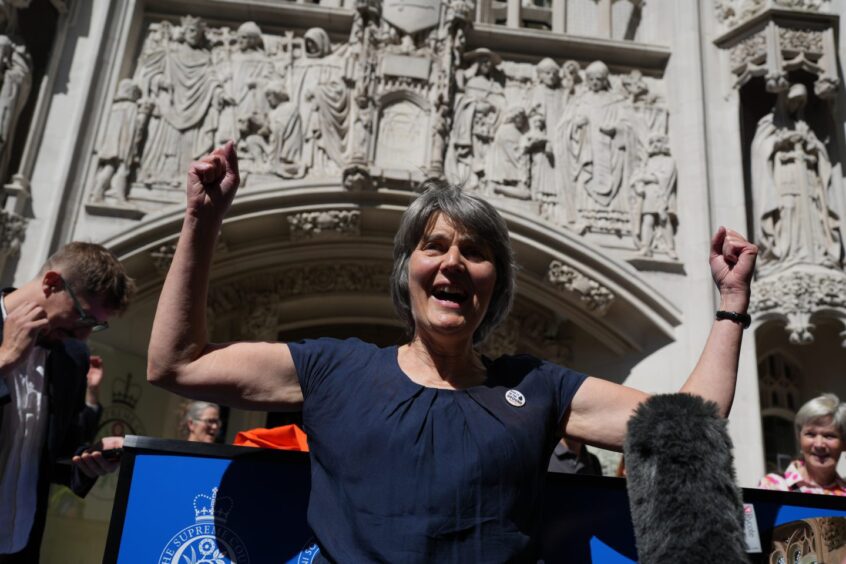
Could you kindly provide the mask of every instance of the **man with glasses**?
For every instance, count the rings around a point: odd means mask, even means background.
[[[19,288],[4,290],[0,296],[0,564],[38,562],[50,481],[66,485],[80,497],[90,490],[98,476],[115,470],[120,462],[107,456],[122,447],[122,437],[106,437],[95,448],[85,449],[92,428],[85,401],[90,356],[85,341],[93,331],[107,329],[109,317],[125,311],[135,286],[119,261],[106,248],[90,243],[73,242],[51,256],[36,277]]]

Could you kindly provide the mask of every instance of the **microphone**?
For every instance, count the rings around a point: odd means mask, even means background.
[[[628,422],[628,431],[624,446],[627,474],[627,489],[640,564],[663,564],[671,562],[706,563],[715,561],[735,563],[748,563],[749,559],[745,551],[742,495],[735,481],[731,441],[728,435],[726,420],[719,416],[717,405],[698,396],[680,393],[653,396],[640,405]]]

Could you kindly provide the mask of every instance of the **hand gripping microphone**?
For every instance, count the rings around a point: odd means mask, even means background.
[[[731,441],[728,435],[726,420],[719,416],[716,404],[693,395],[680,393],[653,396],[641,404],[630,419],[624,449],[627,473],[627,487],[640,564],[696,563],[749,563],[744,544],[742,498],[735,481]]]

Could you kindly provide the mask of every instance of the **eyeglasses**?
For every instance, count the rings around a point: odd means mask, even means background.
[[[194,421],[197,421],[202,422],[210,426],[219,426],[221,425],[221,421],[222,420],[214,418],[216,419],[198,419]]]
[[[72,300],[79,315],[79,319],[76,323],[81,327],[90,328],[92,332],[97,332],[105,330],[109,328],[108,321],[100,321],[86,312],[85,312],[70,285],[61,276],[59,277]]]

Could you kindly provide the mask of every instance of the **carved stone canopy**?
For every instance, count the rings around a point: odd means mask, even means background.
[[[835,32],[838,25],[838,16],[833,14],[776,8],[768,8],[723,34],[714,41],[717,46],[729,52],[730,68],[736,78],[735,87],[739,88],[755,77],[765,77],[767,91],[774,93],[784,91],[789,87],[788,74],[793,71],[803,70],[817,77],[814,86],[816,95],[824,99],[834,98],[840,83],[837,72],[837,48]]]
[[[814,319],[822,316],[839,320],[844,327],[842,345],[846,348],[846,273],[829,269],[809,268],[793,268],[781,273],[757,281],[753,284],[750,311],[756,319],[761,321],[780,320],[786,323],[785,329],[788,333],[790,342],[797,345],[809,344],[814,341]]]

